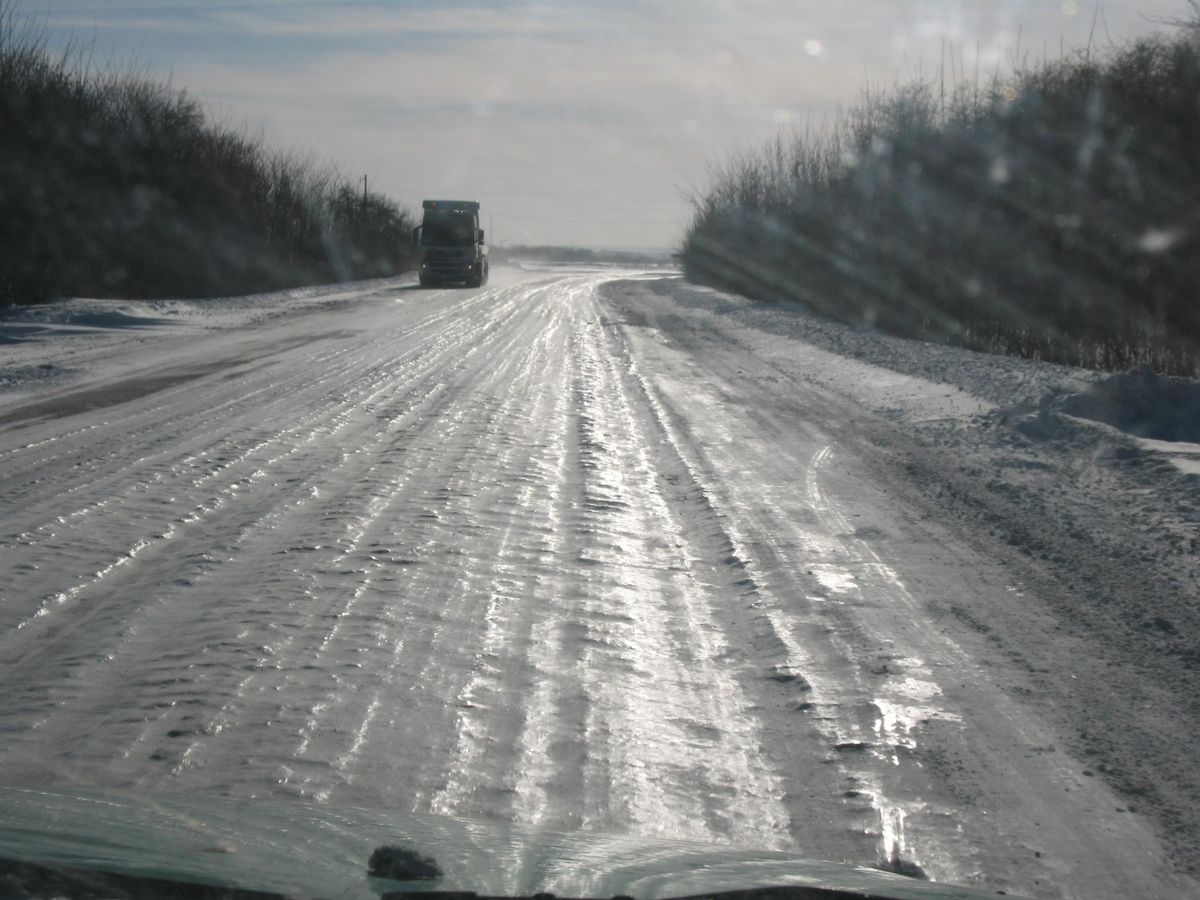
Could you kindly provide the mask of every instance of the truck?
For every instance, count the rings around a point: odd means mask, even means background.
[[[479,203],[475,201],[451,200],[424,200],[422,224],[414,228],[412,238],[414,245],[418,247],[420,260],[419,281],[422,287],[456,284],[478,288],[488,282],[488,255],[484,230],[479,227]]]

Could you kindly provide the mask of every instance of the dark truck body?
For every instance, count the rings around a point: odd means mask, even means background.
[[[484,231],[479,226],[479,203],[475,201],[449,200],[424,200],[423,205],[423,221],[413,232],[414,243],[419,247],[420,259],[419,279],[422,287],[455,284],[476,287],[486,284],[488,277],[488,262]]]

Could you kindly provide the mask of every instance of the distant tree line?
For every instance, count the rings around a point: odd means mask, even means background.
[[[1171,34],[1037,62],[1018,58],[1013,76],[968,80],[953,61],[949,87],[943,77],[899,85],[883,92],[864,91],[862,101],[826,130],[800,133],[730,159],[717,169],[712,187],[698,198],[682,253],[687,278],[764,299],[800,302],[817,314],[906,336],[1103,369],[1150,365],[1162,373],[1200,375],[1200,10],[1192,3],[1192,17]]]
[[[625,265],[657,265],[668,261],[669,257],[662,252],[610,249],[597,249],[569,246],[514,245],[490,248],[490,256],[494,262],[534,261],[547,263]]]
[[[303,284],[386,276],[411,268],[411,216],[383,195],[368,192],[308,158],[270,149],[261,139],[212,123],[187,93],[137,74],[94,71],[78,50],[51,57],[43,35],[18,27],[11,6],[0,0],[0,305],[32,303],[56,296],[193,297],[262,291]]]

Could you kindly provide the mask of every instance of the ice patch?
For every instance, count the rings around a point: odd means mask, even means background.
[[[812,574],[822,586],[832,593],[839,594],[851,593],[858,590],[858,586],[853,575],[845,570],[828,565],[815,565],[810,570]]]

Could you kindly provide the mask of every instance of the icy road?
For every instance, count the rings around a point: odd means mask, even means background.
[[[965,423],[994,413],[996,401],[739,325],[674,278],[576,273],[504,274],[491,289],[426,291],[385,283],[316,298],[223,328],[219,318],[176,328],[167,308],[112,337],[98,318],[8,328],[14,343],[45,338],[61,368],[86,373],[0,398],[0,779],[9,784],[76,784],[308,800],[783,849],[1038,896],[1187,897],[1196,887],[1169,836],[1170,815],[1152,807],[1169,782],[1136,799],[1089,757],[1070,704],[1087,707],[1102,678],[1089,676],[1087,632],[1059,628],[1060,613],[1004,559],[935,511],[936,498],[907,484],[938,464],[908,427],[915,421]],[[1172,743],[1169,720],[1129,724],[1113,711],[1110,754],[1120,760],[1125,729],[1160,730],[1150,767],[1195,786],[1194,745]],[[1114,687],[1138,674],[1113,656],[1099,668]],[[1050,465],[1027,452],[1028,472]]]

